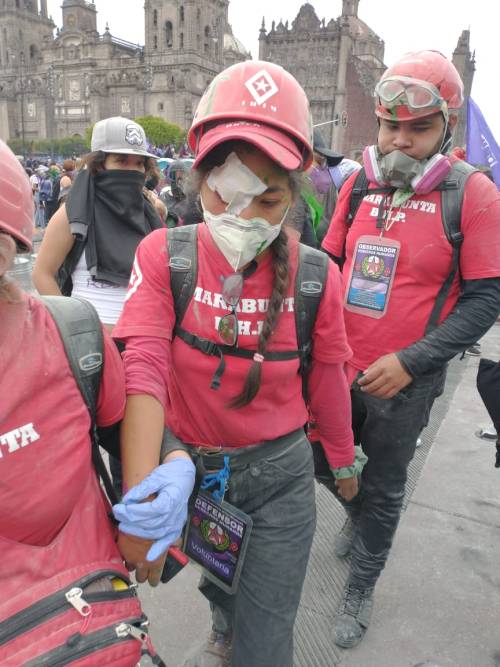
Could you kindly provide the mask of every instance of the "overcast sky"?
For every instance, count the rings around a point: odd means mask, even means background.
[[[385,42],[385,61],[388,65],[402,54],[410,50],[429,48],[440,50],[447,56],[451,56],[462,30],[469,28],[471,32],[471,47],[476,53],[476,72],[471,96],[482,110],[491,129],[500,144],[500,78],[498,64],[500,60],[500,0],[360,0],[359,15]],[[254,57],[258,57],[258,35],[263,15],[269,30],[272,19],[293,21],[304,0],[231,0],[229,14],[234,33],[252,53]],[[98,28],[101,34],[107,21],[113,35],[140,44],[144,44],[144,0],[95,0],[98,16]],[[324,17],[328,20],[340,16],[343,0],[311,0],[320,20]],[[49,10],[57,25],[61,24],[60,0],[48,0]]]

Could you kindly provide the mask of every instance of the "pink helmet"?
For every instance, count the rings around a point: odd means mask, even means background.
[[[7,233],[15,239],[19,248],[25,251],[32,251],[32,238],[34,223],[34,212],[32,188],[26,173],[18,160],[7,145],[0,140],[0,164],[2,165],[0,173],[0,232]]]
[[[231,139],[239,139],[254,144],[286,169],[307,169],[312,161],[312,124],[308,99],[303,89],[293,76],[280,66],[269,62],[248,60],[231,66],[215,77],[201,98],[188,134],[188,143],[196,156],[194,167],[217,145]]]
[[[376,116],[392,120],[413,120],[417,117],[428,116],[440,111],[446,112],[460,108],[464,102],[463,91],[463,83],[459,74],[452,62],[439,52],[430,49],[406,54],[385,72],[377,85],[375,93],[376,99]],[[398,83],[401,89],[398,95]]]

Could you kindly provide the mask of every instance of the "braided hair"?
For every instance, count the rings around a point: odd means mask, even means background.
[[[288,238],[286,232],[282,229],[270,247],[273,257],[273,266],[274,276],[273,287],[265,320],[258,339],[257,354],[264,355],[271,336],[277,326],[282,310],[283,301],[286,296],[289,284],[289,257]],[[233,408],[240,408],[249,404],[259,391],[262,371],[262,363],[253,361],[240,394],[232,399],[228,407]]]

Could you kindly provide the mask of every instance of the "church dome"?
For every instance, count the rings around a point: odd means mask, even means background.
[[[224,51],[232,51],[246,58],[249,56],[249,51],[245,47],[240,40],[236,38],[233,34],[229,33],[224,33]]]

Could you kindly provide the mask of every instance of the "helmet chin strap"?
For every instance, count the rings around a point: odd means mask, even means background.
[[[443,114],[445,123],[442,141],[438,152],[444,155],[448,153],[450,146],[451,146],[452,136],[449,126],[449,119],[448,114]]]

